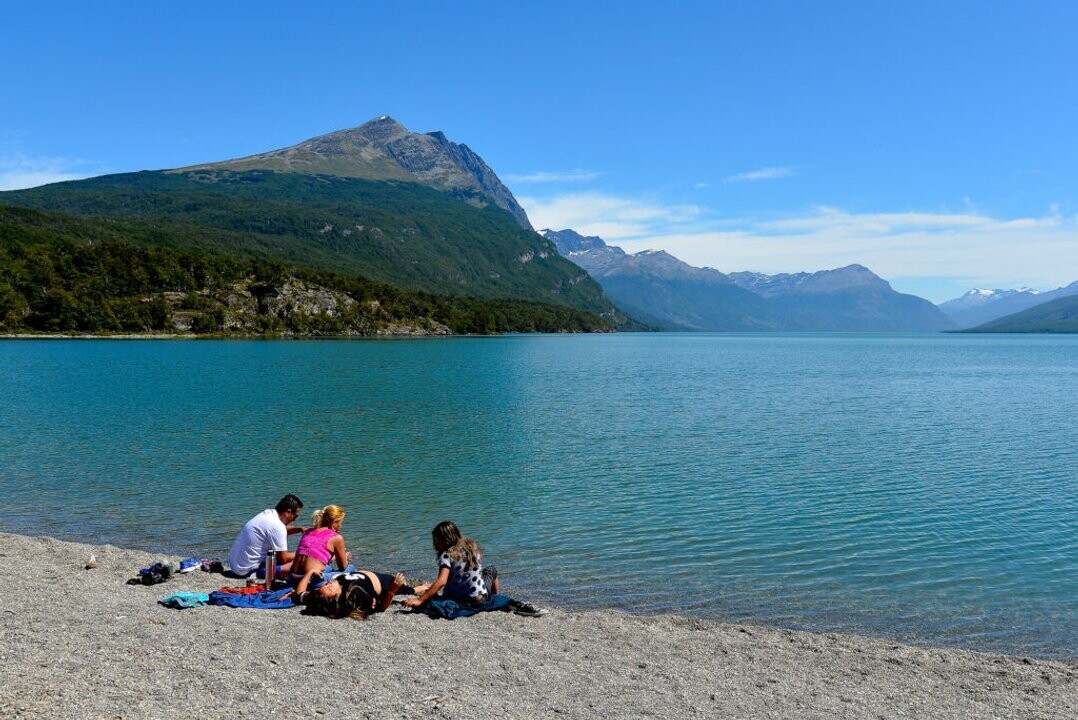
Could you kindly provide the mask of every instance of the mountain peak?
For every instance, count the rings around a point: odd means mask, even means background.
[[[509,212],[521,227],[531,229],[526,213],[490,167],[466,145],[453,143],[440,131],[423,134],[412,132],[389,115],[382,115],[358,126],[315,137],[289,147],[239,159],[184,168],[179,171],[231,170],[239,172],[257,170],[373,180],[389,180],[418,183],[443,191],[465,191],[465,201],[480,207],[491,203]]]
[[[383,115],[366,122],[354,128],[338,131],[343,134],[353,134],[367,139],[372,142],[387,142],[405,135],[409,133],[406,127],[388,115]],[[333,136],[338,133],[329,133]]]

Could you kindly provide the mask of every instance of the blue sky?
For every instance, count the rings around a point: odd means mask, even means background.
[[[438,130],[476,150],[511,188],[538,227],[573,228],[633,251],[662,248],[695,265],[772,273],[819,270],[859,262],[891,281],[895,288],[941,302],[975,286],[1052,288],[1078,279],[1078,42],[1078,2],[668,2],[635,9],[623,2],[463,3],[243,3],[7,2],[1,10],[0,189],[105,173],[181,166],[266,151],[389,114],[416,132]]]

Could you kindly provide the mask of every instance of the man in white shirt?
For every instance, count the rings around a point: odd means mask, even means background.
[[[283,497],[274,508],[264,510],[249,521],[240,532],[232,545],[229,556],[230,577],[244,578],[256,573],[261,577],[264,572],[264,564],[266,553],[272,550],[277,552],[277,573],[288,572],[295,553],[287,551],[287,535],[304,532],[305,528],[291,525],[297,518],[303,506],[302,502],[294,495],[290,494]]]

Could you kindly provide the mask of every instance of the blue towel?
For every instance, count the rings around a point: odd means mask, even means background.
[[[209,595],[208,602],[212,605],[222,605],[237,608],[272,609],[283,609],[293,607],[292,597],[283,598],[284,595],[291,592],[291,587],[275,591],[265,591],[243,595],[215,591]]]
[[[467,617],[482,612],[505,610],[511,601],[510,597],[497,594],[491,596],[483,602],[462,604],[450,599],[440,598],[433,598],[418,610],[433,618],[455,619],[461,617]]]
[[[210,596],[204,593],[184,592],[177,592],[161,599],[157,602],[167,607],[177,609],[184,609],[198,607],[207,605]]]

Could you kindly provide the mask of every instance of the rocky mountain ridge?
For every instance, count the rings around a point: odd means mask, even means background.
[[[825,293],[846,290],[855,287],[873,287],[880,290],[890,289],[890,284],[862,265],[853,264],[846,267],[809,273],[805,272],[790,274],[769,275],[752,272],[735,272],[727,275],[730,281],[745,289],[767,298],[777,297],[793,293]]]
[[[509,212],[522,228],[532,229],[526,214],[513,195],[481,157],[464,144],[452,143],[443,132],[413,133],[387,114],[357,126],[313,138],[290,147],[232,160],[180,168],[176,172],[227,170],[237,171],[264,170],[362,179],[416,182],[443,191],[464,191],[463,200],[482,208],[489,202]]]

